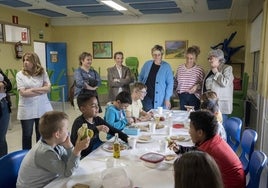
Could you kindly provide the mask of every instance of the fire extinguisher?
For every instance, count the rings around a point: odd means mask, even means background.
[[[15,46],[15,50],[16,58],[20,59],[21,57],[22,59],[23,53],[22,46],[23,46],[21,42],[20,41],[16,43]]]

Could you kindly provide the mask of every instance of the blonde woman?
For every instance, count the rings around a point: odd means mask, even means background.
[[[32,137],[33,127],[35,123],[36,141],[38,141],[40,137],[40,134],[38,129],[39,125],[39,119],[45,112],[53,110],[50,102],[47,96],[47,93],[50,92],[51,84],[47,73],[41,65],[38,55],[36,53],[28,52],[22,56],[23,64],[23,69],[16,74],[16,79],[19,96],[17,119],[21,121],[22,131],[22,149],[31,149],[32,145]]]

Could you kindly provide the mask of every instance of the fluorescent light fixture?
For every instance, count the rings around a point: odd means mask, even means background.
[[[127,10],[127,9],[120,5],[116,3],[111,0],[102,0],[101,2],[119,11],[123,11]]]

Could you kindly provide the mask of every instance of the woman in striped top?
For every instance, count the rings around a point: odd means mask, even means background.
[[[197,46],[192,46],[187,49],[186,56],[186,63],[181,65],[177,68],[177,72],[176,72],[174,85],[179,97],[180,103],[180,109],[182,110],[186,110],[185,105],[194,106],[195,110],[199,109],[200,107],[200,99],[202,84],[204,77],[204,71],[202,67],[196,64],[198,55],[200,54],[200,48]]]

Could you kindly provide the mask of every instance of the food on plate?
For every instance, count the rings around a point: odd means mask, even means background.
[[[88,135],[91,139],[94,135],[94,134],[93,130],[89,129],[88,128],[86,123],[82,124],[82,126],[78,129],[77,133],[78,131],[78,135],[80,138],[82,140],[86,138]]]
[[[172,140],[183,141],[185,140],[185,137],[183,136],[176,135],[178,136],[170,136],[171,141]]]
[[[72,188],[90,188],[90,186],[85,184],[78,183],[74,185],[73,184]]]
[[[156,129],[159,129],[164,128],[164,125],[162,124],[157,124],[156,127]]]
[[[165,121],[165,117],[161,116],[160,119],[160,121]]]
[[[120,150],[123,150],[127,149],[127,146],[121,143],[120,144]],[[113,143],[112,143],[108,145],[107,149],[113,151]]]
[[[165,155],[165,160],[167,161],[171,161],[175,159],[176,155],[174,154],[167,154],[169,155]]]
[[[138,138],[140,139],[138,140],[147,141],[151,140],[151,135],[142,135]]]
[[[149,131],[149,125],[145,125],[145,126],[140,125],[136,127],[140,129],[140,131],[144,131],[145,132]]]

